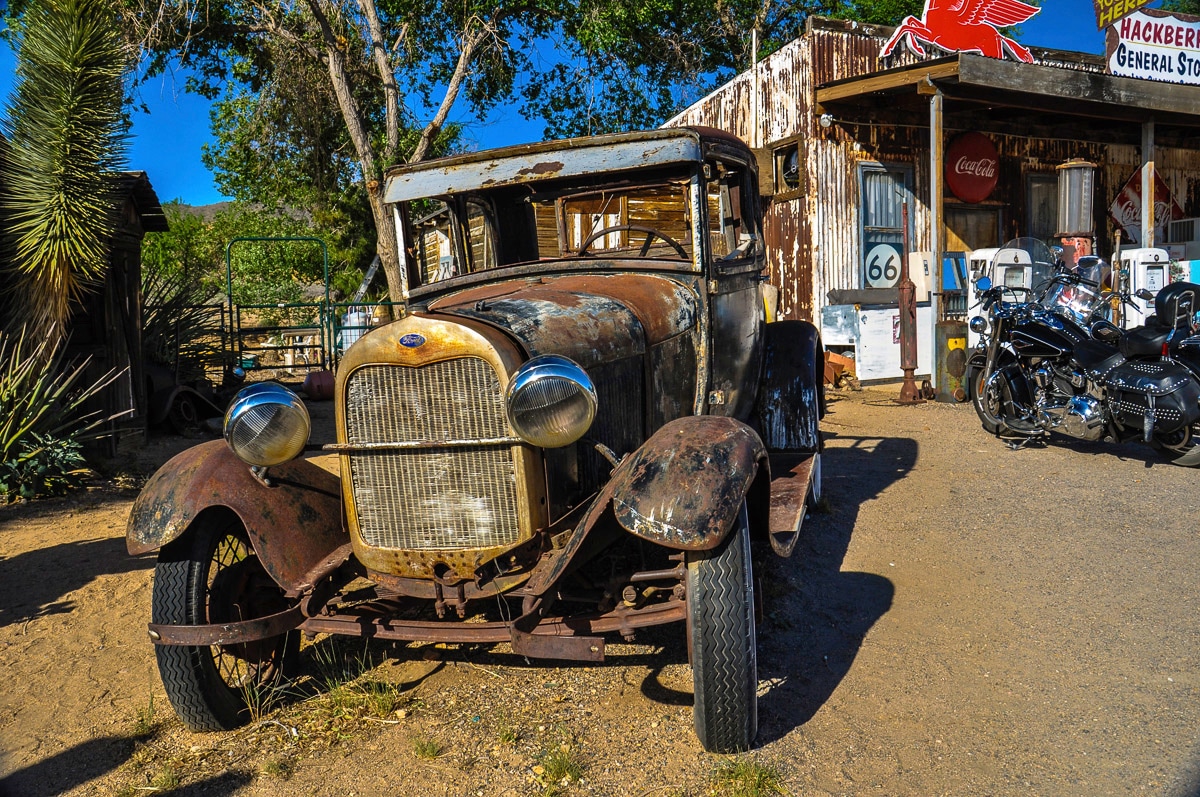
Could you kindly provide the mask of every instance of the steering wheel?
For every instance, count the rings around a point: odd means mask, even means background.
[[[597,240],[610,233],[623,231],[644,233],[646,237],[639,252],[639,257],[645,257],[650,249],[651,242],[655,239],[660,239],[677,252],[682,259],[688,259],[688,255],[680,243],[656,229],[647,226],[627,224],[613,226],[600,229],[591,234],[581,245],[577,252],[578,256],[585,256],[589,254],[588,247]]]

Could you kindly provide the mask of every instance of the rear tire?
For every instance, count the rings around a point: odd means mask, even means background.
[[[1195,423],[1169,434],[1155,436],[1152,443],[1153,447],[1174,464],[1185,467],[1193,467],[1200,466],[1200,423]]]
[[[228,622],[263,617],[289,608],[285,595],[266,572],[250,544],[244,525],[233,513],[210,513],[199,516],[185,536],[162,549],[156,566],[152,600],[152,620],[159,624],[188,625]],[[299,634],[291,633],[264,640],[229,646],[197,646],[155,645],[157,662],[168,699],[185,725],[193,731],[229,730],[242,724],[251,716],[250,705],[261,707],[268,702],[269,690],[278,686],[284,669],[298,653]]]
[[[694,711],[695,730],[702,745],[708,752],[729,753],[749,750],[757,734],[757,671],[754,582],[752,569],[747,509],[744,502],[724,543],[714,550],[689,554],[687,560],[687,581],[688,631],[695,696]]]

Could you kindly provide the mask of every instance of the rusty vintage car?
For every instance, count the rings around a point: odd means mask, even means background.
[[[764,306],[765,257],[755,157],[739,139],[710,129],[673,129],[546,143],[468,154],[390,171],[384,189],[395,210],[407,283],[402,317],[362,336],[338,363],[334,396],[340,478],[302,458],[311,427],[304,403],[282,385],[261,382],[241,390],[225,415],[225,439],[198,445],[165,464],[149,481],[130,513],[127,547],[136,555],[158,549],[150,632],[168,697],[188,728],[228,729],[245,720],[247,685],[267,683],[294,659],[301,634],[346,634],[393,640],[505,644],[522,657],[601,662],[607,637],[632,638],[640,627],[683,622],[694,680],[695,729],[710,751],[747,750],[757,734],[756,600],[752,552],[790,556],[806,509],[820,499],[821,343],[815,326],[798,320],[768,323]]]

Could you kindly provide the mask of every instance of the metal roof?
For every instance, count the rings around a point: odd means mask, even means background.
[[[594,172],[632,170],[653,166],[700,161],[708,146],[746,148],[741,141],[723,131],[694,128],[675,128],[614,134],[513,146],[458,155],[417,164],[394,167],[387,172],[384,200],[390,203],[480,189],[586,175]]]
[[[814,94],[821,110],[849,120],[877,119],[907,112],[922,113],[928,106],[928,95],[937,89],[960,111],[991,115],[996,120],[1044,126],[1067,121],[1076,126],[1085,126],[1083,140],[1137,143],[1141,123],[1154,119],[1159,144],[1194,143],[1200,125],[1200,87],[1115,76],[1102,73],[1102,59],[1053,51],[1035,51],[1040,60],[1054,63],[1027,63],[990,58],[972,53],[962,53],[818,85]]]

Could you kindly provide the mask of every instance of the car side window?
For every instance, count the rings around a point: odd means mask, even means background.
[[[728,264],[739,263],[757,256],[761,251],[762,244],[753,212],[752,193],[747,183],[748,175],[744,168],[719,162],[707,164],[708,179],[706,190],[708,213],[708,236],[711,253],[715,262]]]
[[[496,236],[491,211],[483,201],[469,198],[466,202],[465,223],[465,231],[470,257],[469,272],[475,272],[495,268],[498,264]]]
[[[449,208],[443,203],[438,203],[438,208],[414,223],[414,244],[416,261],[423,284],[451,278],[459,274],[459,265],[456,258],[451,234],[451,218]]]

